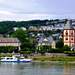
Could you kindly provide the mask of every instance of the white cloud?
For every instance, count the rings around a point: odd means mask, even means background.
[[[8,11],[0,11],[0,15],[12,15],[14,14]]]

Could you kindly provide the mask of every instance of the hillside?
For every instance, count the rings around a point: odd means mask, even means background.
[[[13,29],[13,27],[19,27],[20,28],[20,27],[25,27],[28,28],[29,26],[36,26],[36,27],[39,27],[39,26],[45,26],[45,25],[53,25],[57,23],[65,23],[66,22],[66,20],[63,21],[61,21],[57,19],[56,20],[31,20],[31,21],[21,21],[21,22],[16,22],[16,21],[2,21],[2,22],[0,22],[0,34],[12,34],[13,33],[13,30],[12,29]],[[48,23],[47,22],[48,22]],[[47,23],[47,24],[46,24]]]

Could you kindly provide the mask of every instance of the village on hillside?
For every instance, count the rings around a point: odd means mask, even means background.
[[[74,52],[72,53],[74,54],[75,52],[72,51],[74,51],[75,51],[75,23],[74,20],[69,20],[65,22],[67,23],[59,23],[63,21],[64,20],[61,20],[57,21],[59,20],[55,21],[49,22],[51,21],[46,22],[46,25],[44,26],[38,26],[40,27],[33,26],[29,26],[28,30],[26,27],[22,27],[18,28],[19,27],[13,27],[13,34],[11,35],[3,34],[5,35],[0,34],[0,51],[1,55],[3,53],[10,53],[15,54],[13,53],[27,54],[25,55],[32,54],[30,55],[35,54],[41,54],[39,53],[47,55],[50,53],[67,53],[71,51]],[[54,23],[53,25],[49,25],[51,22],[51,24]]]

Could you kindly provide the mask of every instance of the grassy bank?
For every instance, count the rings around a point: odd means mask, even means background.
[[[44,61],[66,61],[71,62],[75,61],[75,57],[55,57],[51,56],[53,57],[34,57],[33,60]]]

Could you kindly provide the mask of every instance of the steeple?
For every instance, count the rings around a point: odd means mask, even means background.
[[[64,29],[73,29],[72,24],[70,20],[68,20],[66,25],[65,25]]]

